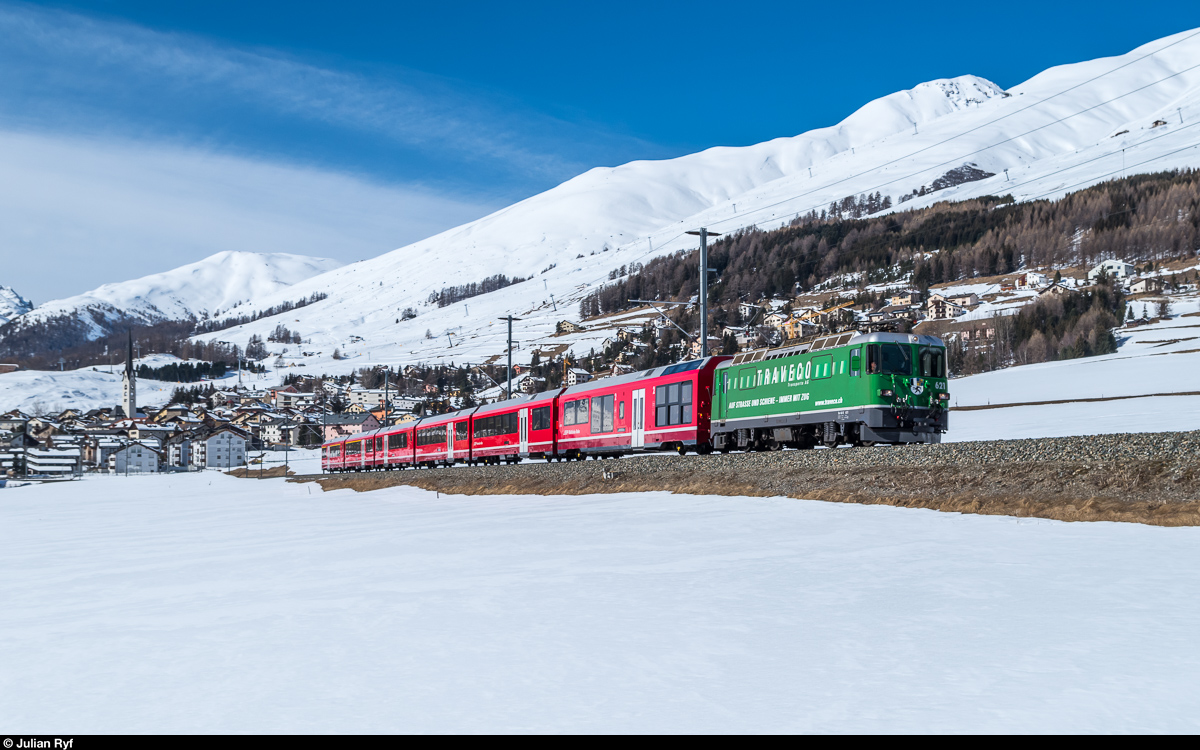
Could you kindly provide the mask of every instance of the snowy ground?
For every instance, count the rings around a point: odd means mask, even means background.
[[[1200,392],[1200,317],[1181,317],[1119,332],[1120,348],[1116,354],[1015,367],[949,381],[952,407],[1006,404],[1028,404],[1036,402]],[[947,441],[958,441],[1200,429],[1200,396],[1153,396],[1119,400],[1023,406],[973,411],[952,411]]]
[[[98,479],[79,485],[0,490],[0,601],[0,721],[10,732],[671,731],[1197,732],[1200,660],[1193,645],[1200,608],[1200,529],[1065,523],[778,499],[640,495],[565,497],[436,497],[409,487],[363,494],[210,474]]]

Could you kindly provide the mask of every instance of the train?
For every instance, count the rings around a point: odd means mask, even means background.
[[[529,458],[556,461],[612,458],[634,453],[661,451],[707,454],[718,451],[850,446],[869,447],[879,444],[938,443],[948,430],[949,399],[945,345],[939,338],[925,335],[849,332],[827,335],[807,343],[697,359],[446,413],[327,440],[322,447],[322,471],[331,473],[468,465],[516,463]]]

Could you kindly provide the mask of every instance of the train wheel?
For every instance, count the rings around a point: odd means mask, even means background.
[[[697,453],[700,455],[710,455],[713,451],[713,447],[709,444],[705,443],[697,446]]]

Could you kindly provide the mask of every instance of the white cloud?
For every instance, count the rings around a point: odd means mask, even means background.
[[[182,147],[0,131],[0,280],[36,302],[85,291],[101,284],[166,270],[222,250],[299,253],[352,261],[376,255],[489,213],[495,206],[442,196],[425,189],[378,184],[350,175],[247,159]]]
[[[0,64],[7,80],[0,87],[0,112],[7,120],[56,129],[87,130],[117,122],[120,129],[164,128],[174,134],[208,126],[235,140],[250,140],[254,132],[268,131],[285,142],[296,128],[307,128],[310,145],[315,131],[327,141],[316,148],[329,152],[328,140],[369,139],[416,162],[441,164],[434,171],[455,171],[471,164],[526,180],[558,182],[596,163],[584,152],[621,151],[623,161],[631,147],[644,149],[645,144],[546,116],[491,93],[472,90],[463,83],[412,70],[394,67],[366,74],[319,65],[275,51],[233,47],[186,34],[159,32],[132,24],[98,20],[68,12],[0,4]],[[203,122],[215,112],[222,112],[220,123]]]

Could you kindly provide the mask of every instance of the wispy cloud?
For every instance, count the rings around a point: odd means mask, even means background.
[[[564,122],[452,81],[414,71],[394,68],[371,75],[321,66],[271,50],[252,50],[222,45],[201,38],[23,5],[0,5],[0,64],[6,72],[0,86],[0,112],[9,119],[55,127],[149,129],[172,134],[212,134],[224,142],[256,149],[268,138],[303,142],[318,157],[355,148],[334,142],[358,139],[395,152],[384,156],[397,169],[409,169],[421,177],[430,172],[453,173],[458,165],[480,166],[519,183],[522,177],[539,186],[571,177],[607,154],[623,158],[654,153],[651,146],[585,126]]]
[[[119,141],[0,132],[0,245],[3,249],[0,282],[39,302],[78,293],[105,283],[167,270],[223,250],[296,253],[352,261],[374,256],[486,214],[498,206],[441,196],[431,191],[385,185],[353,176],[190,149]]]
[[[353,260],[384,252],[469,220],[566,179],[591,166],[658,154],[644,144],[552,118],[441,78],[407,70],[360,72],[325,66],[271,50],[237,48],[204,39],[26,5],[0,2],[0,246],[3,250],[0,281],[39,301],[77,293],[104,283],[168,269],[221,250],[282,251]]]

